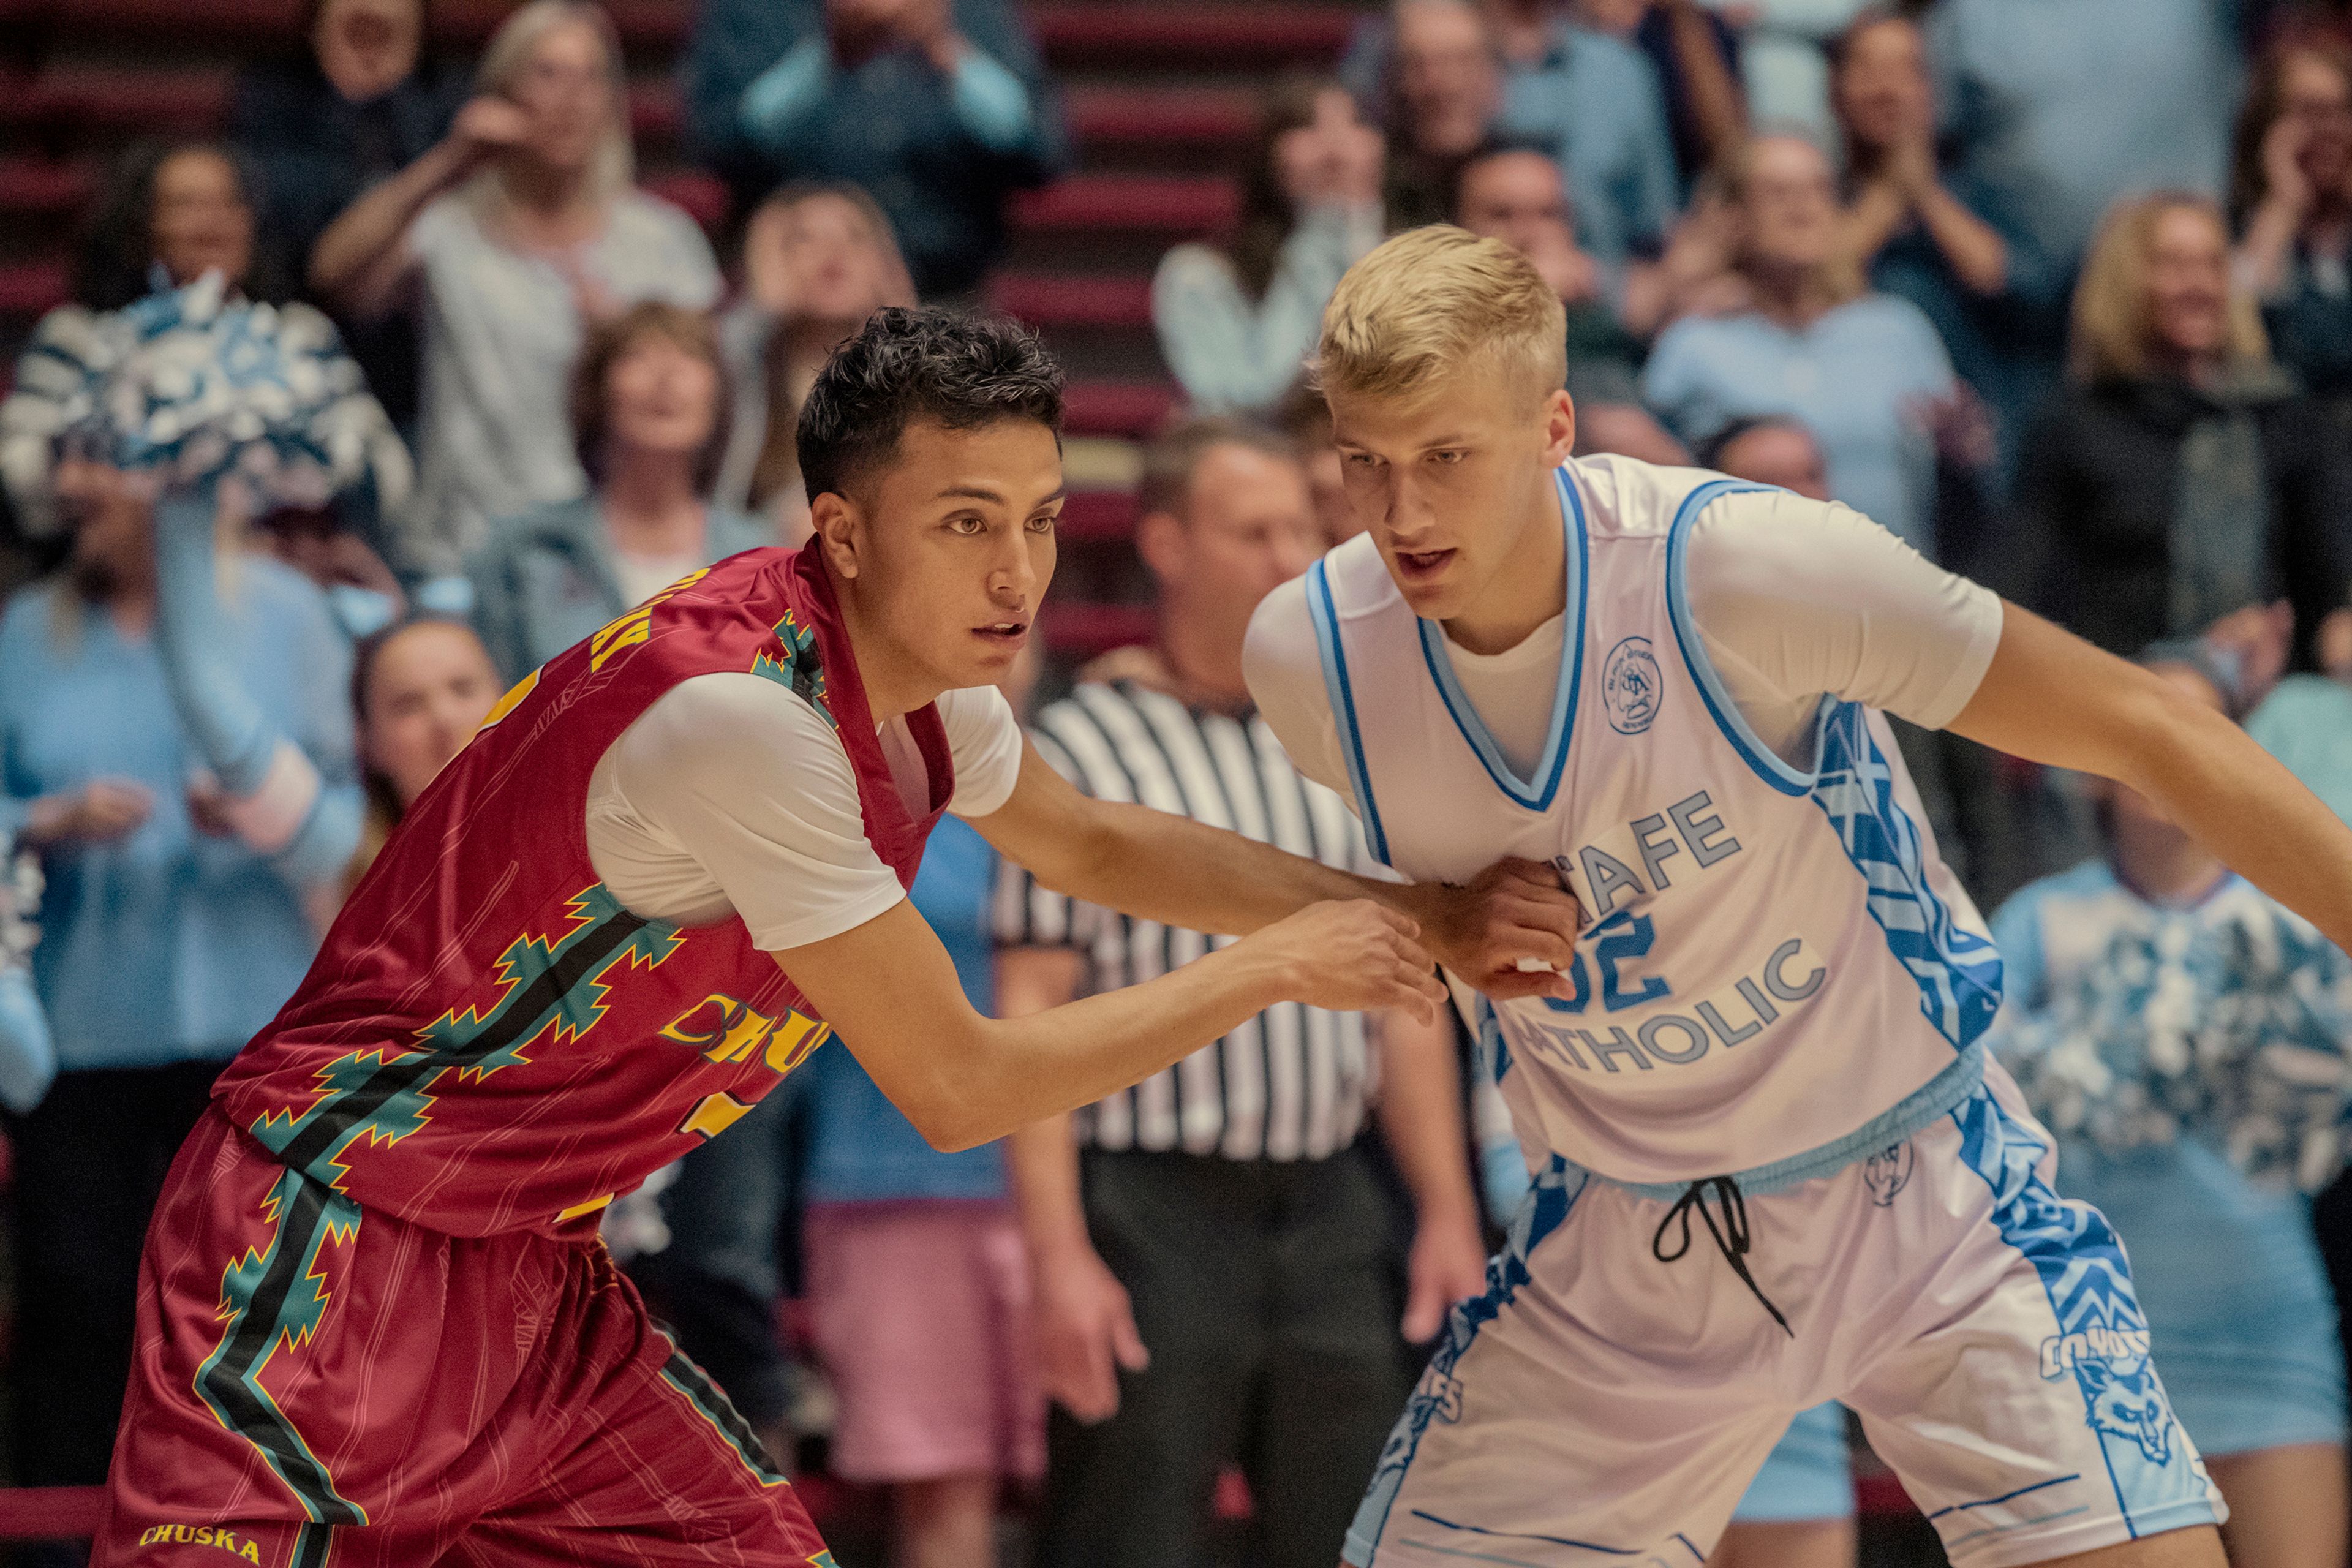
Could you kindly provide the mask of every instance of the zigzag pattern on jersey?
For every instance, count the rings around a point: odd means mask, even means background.
[[[1488,1261],[1485,1293],[1456,1304],[1448,1314],[1447,1328],[1382,1450],[1370,1485],[1350,1532],[1375,1545],[1424,1431],[1433,1421],[1458,1422],[1463,1390],[1453,1373],[1481,1330],[1512,1302],[1518,1289],[1531,1282],[1528,1260],[1534,1249],[1563,1225],[1591,1177],[1555,1153],[1538,1174],[1514,1217],[1505,1247]]]
[[[2138,1331],[2146,1328],[2120,1243],[2102,1214],[2086,1204],[2062,1199],[2040,1176],[2038,1163],[2049,1151],[2024,1125],[2007,1116],[1990,1093],[1977,1093],[1952,1113],[1962,1135],[1962,1161],[1987,1181],[1992,1191],[1995,1222],[2004,1238],[2032,1260],[2048,1289],[2062,1333],[2082,1332],[2091,1328]]]
[[[2002,974],[2000,955],[1990,941],[1958,926],[1926,880],[1919,829],[1895,800],[1893,770],[1866,727],[1865,709],[1851,702],[1841,704],[1822,730],[1818,775],[1812,795],[1868,886],[1867,906],[1895,955],[1914,974],[1921,993],[1920,1011],[1959,1051],[1984,1034],[2000,1007]]]
[[[782,684],[811,704],[835,730],[839,727],[827,704],[823,658],[813,629],[801,626],[789,608],[773,628],[783,652],[781,658],[762,651],[754,658],[751,672]]]
[[[2086,1204],[2061,1199],[2039,1173],[2048,1146],[2001,1108],[1990,1092],[1981,1090],[1951,1114],[1961,1133],[1961,1160],[1986,1180],[1992,1192],[1994,1222],[2003,1238],[2033,1264],[2053,1309],[2060,1333],[2043,1346],[2044,1377],[2071,1374],[2084,1399],[2085,1423],[2101,1435],[2111,1482],[2125,1508],[2159,1506],[2190,1483],[2171,1472],[2170,1462],[2179,1451],[2173,1414],[2147,1354],[2147,1329],[2119,1241],[2102,1214]],[[2133,1445],[2147,1470],[2118,1469],[2116,1452],[2105,1450],[2107,1436]]]
[[[550,1033],[556,1043],[575,1037],[593,1026],[604,1013],[610,969],[625,960],[637,969],[654,969],[685,940],[674,928],[634,915],[599,881],[572,897],[564,907],[573,929],[551,942],[538,935],[520,935],[505,950],[493,974],[501,994],[487,1014],[454,1008],[417,1032],[421,1047],[371,1048],[339,1058],[318,1071],[321,1097],[305,1112],[271,1112],[254,1124],[252,1134],[293,1170],[340,1189],[346,1151],[362,1136],[373,1144],[395,1142],[425,1124],[440,1075],[450,1070],[477,1079],[529,1059],[524,1051]]]
[[[289,1169],[280,1176],[262,1206],[274,1232],[259,1254],[249,1248],[224,1272],[220,1314],[226,1324],[221,1342],[200,1366],[194,1381],[196,1393],[226,1427],[251,1444],[301,1506],[310,1522],[297,1542],[297,1563],[323,1560],[329,1531],[334,1526],[366,1524],[366,1511],[340,1495],[326,1468],[258,1380],[278,1350],[301,1345],[319,1330],[330,1300],[320,1254],[324,1245],[352,1241],[362,1224],[362,1211],[350,1200]]]

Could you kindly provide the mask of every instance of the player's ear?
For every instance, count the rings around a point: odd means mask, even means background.
[[[1545,400],[1544,416],[1547,440],[1546,461],[1555,468],[1572,455],[1576,435],[1576,411],[1570,395],[1563,389],[1552,391]]]
[[[859,515],[856,503],[836,492],[825,490],[811,500],[811,547],[820,550],[828,567],[845,582],[857,578],[861,565]]]

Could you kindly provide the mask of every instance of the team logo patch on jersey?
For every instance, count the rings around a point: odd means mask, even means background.
[[[1632,735],[1647,731],[1656,716],[1663,693],[1661,672],[1649,639],[1637,636],[1622,638],[1610,652],[1604,667],[1603,696],[1612,727],[1620,733]]]
[[[1891,1208],[1895,1198],[1907,1184],[1913,1172],[1916,1157],[1913,1142],[1906,1141],[1869,1156],[1865,1163],[1864,1179],[1875,1205]]]

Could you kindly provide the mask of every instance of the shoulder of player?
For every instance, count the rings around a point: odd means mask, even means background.
[[[850,771],[850,760],[832,721],[804,697],[775,679],[744,671],[723,670],[688,676],[656,698],[625,736],[630,762],[649,766],[707,765],[734,757],[790,755],[796,766]]]

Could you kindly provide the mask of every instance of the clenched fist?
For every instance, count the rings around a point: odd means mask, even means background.
[[[1428,889],[1431,906],[1424,917],[1429,944],[1445,966],[1486,994],[1499,999],[1567,994],[1561,975],[1572,965],[1576,940],[1584,920],[1580,907],[1551,865],[1512,858],[1489,868],[1466,886]]]

